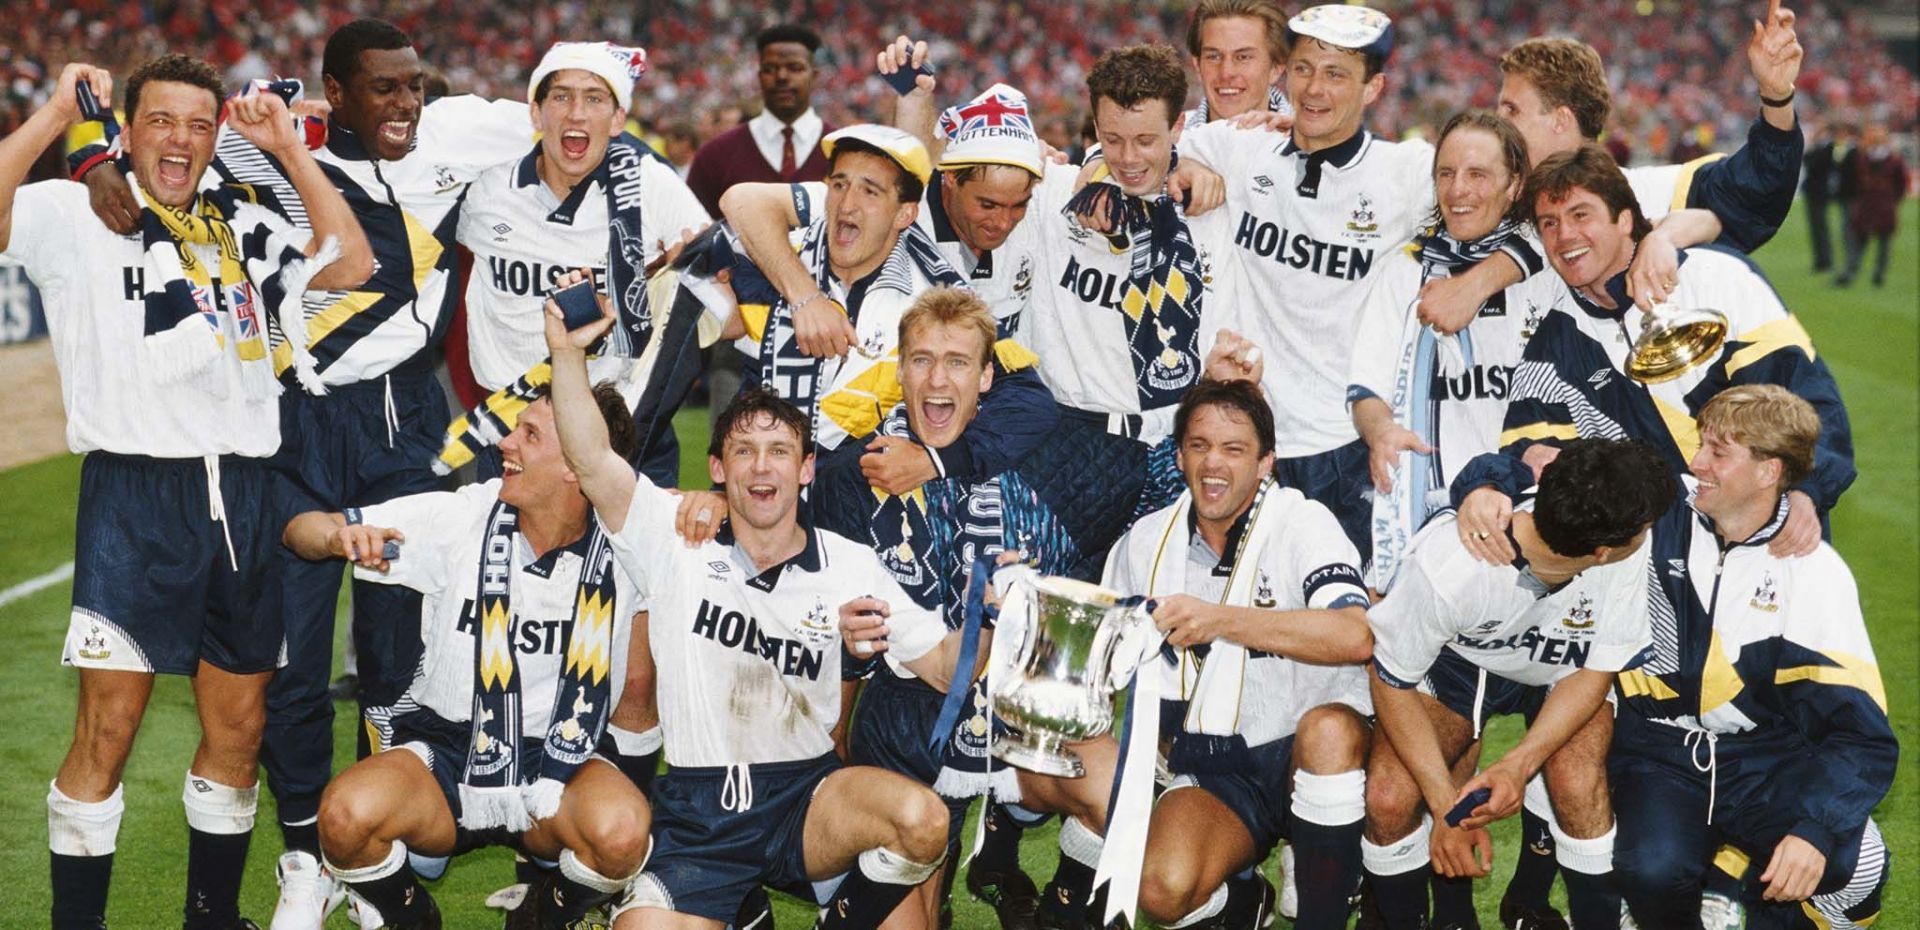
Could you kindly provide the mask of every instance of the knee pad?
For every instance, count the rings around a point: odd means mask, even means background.
[[[250,832],[254,825],[258,795],[258,786],[239,788],[223,785],[189,771],[186,776],[182,799],[190,829],[204,833],[222,835],[236,835]]]
[[[633,874],[620,878],[609,878],[586,866],[571,849],[565,849],[560,854],[558,860],[558,871],[567,878],[594,891],[611,895],[622,891],[632,882]],[[638,874],[641,869],[635,868],[634,874]]]
[[[865,876],[876,883],[913,886],[919,884],[935,873],[946,859],[944,853],[931,863],[918,863],[883,847],[874,847],[859,854],[857,869]]]
[[[1290,810],[1293,815],[1307,822],[1327,826],[1344,826],[1363,820],[1365,813],[1365,772],[1357,769],[1330,775],[1320,775],[1301,770],[1295,772]]]
[[[96,802],[82,802],[67,796],[58,789],[57,784],[50,784],[47,800],[49,849],[53,854],[77,857],[92,857],[110,855],[116,851],[117,835],[124,812],[123,788],[117,785],[107,799]]]
[[[387,855],[379,862],[362,868],[344,869],[329,860],[325,861],[326,867],[339,881],[350,884],[373,881],[397,874],[407,863],[407,848],[402,842],[393,841]]]
[[[1361,844],[1362,860],[1365,871],[1370,875],[1391,876],[1403,874],[1430,864],[1430,847],[1431,819],[1423,815],[1420,825],[1408,836],[1384,845],[1377,845],[1363,838]]]

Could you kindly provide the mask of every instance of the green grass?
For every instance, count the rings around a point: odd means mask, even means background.
[[[1798,215],[1757,257],[1789,305],[1801,316],[1838,379],[1850,410],[1861,477],[1834,515],[1834,537],[1856,575],[1899,737],[1910,748],[1920,739],[1920,572],[1916,572],[1916,532],[1920,530],[1920,458],[1916,458],[1915,429],[1920,422],[1920,279],[1920,213],[1911,201],[1902,207],[1902,231],[1887,288],[1838,290],[1810,274],[1805,221]],[[0,928],[44,926],[48,905],[44,791],[67,746],[74,714],[75,676],[57,666],[68,605],[68,587],[62,583],[0,608],[0,628],[10,630],[11,644],[0,656],[0,707],[16,737],[0,743],[0,781],[15,788],[0,794],[0,873],[13,879],[8,901],[0,907]],[[178,798],[197,733],[186,681],[161,679],[125,777],[128,812],[121,832],[109,918],[118,927],[165,927],[177,923],[184,880],[184,821]],[[71,559],[78,458],[63,457],[0,473],[0,589],[39,575]],[[434,889],[452,928],[497,926],[498,917],[481,906],[483,895],[511,881],[510,856],[495,849],[466,856]],[[1899,864],[1920,861],[1920,808],[1914,765],[1905,764],[1878,815]],[[275,899],[272,862],[280,851],[271,798],[263,796],[243,899],[244,911],[264,923]],[[1494,877],[1477,883],[1483,926],[1497,927],[1493,908],[1514,861],[1516,827],[1510,819],[1494,829],[1499,851]],[[1884,927],[1920,926],[1920,890],[1906,866],[1889,891]],[[704,486],[705,411],[689,411],[678,420],[689,482]],[[1024,850],[1028,871],[1043,882],[1054,862],[1052,827],[1030,832]],[[960,891],[956,927],[993,928],[993,915]],[[1515,741],[1518,725],[1503,719],[1489,730],[1490,758]],[[795,902],[781,902],[778,923],[789,929],[811,925],[811,912]],[[336,725],[336,765],[351,761],[352,731],[344,714]],[[336,915],[329,927],[347,927],[345,917]]]

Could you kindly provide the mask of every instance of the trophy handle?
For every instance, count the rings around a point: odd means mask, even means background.
[[[1126,607],[1124,616],[1118,622],[1117,642],[1110,655],[1107,682],[1111,690],[1118,691],[1129,687],[1139,668],[1157,654],[1164,637],[1153,623],[1150,613],[1154,600],[1141,596],[1133,596]]]
[[[998,568],[992,575],[992,583],[1000,598],[999,618],[995,623],[993,640],[989,655],[988,671],[989,675],[1007,670],[1025,654],[1035,630],[1028,609],[1030,584],[1038,574],[1027,565],[1013,564]]]

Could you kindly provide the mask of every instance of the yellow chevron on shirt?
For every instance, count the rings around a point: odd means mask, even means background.
[[[1678,409],[1663,401],[1659,397],[1649,394],[1660,416],[1676,446],[1684,459],[1690,461],[1699,449],[1701,442],[1697,420],[1685,411]]]
[[[1811,360],[1817,357],[1810,337],[1796,317],[1790,316],[1767,323],[1743,334],[1739,339],[1747,345],[1730,354],[1724,366],[1728,377],[1777,351],[1790,348],[1798,348]]]
[[[1700,697],[1700,713],[1703,717],[1710,712],[1733,701],[1744,689],[1744,683],[1725,651],[1725,646],[1717,629],[1712,635],[1701,674]]]
[[[1775,676],[1775,685],[1805,680],[1823,684],[1856,688],[1868,694],[1884,713],[1888,707],[1883,683],[1876,664],[1870,660],[1840,652],[1820,651],[1821,655],[1833,665],[1808,665],[1777,669]]]
[[[897,361],[890,358],[872,365],[820,400],[818,409],[850,437],[862,437],[870,434],[878,428],[886,412],[901,402],[902,394],[897,375]]]
[[[1678,698],[1677,692],[1656,676],[1637,669],[1620,672],[1617,676],[1619,685],[1625,697],[1631,698],[1643,696],[1650,696],[1658,701]]]
[[[308,323],[308,349],[316,346],[339,327],[389,296],[380,292],[352,290],[316,314]],[[445,249],[438,239],[409,212],[401,210],[407,236],[412,265],[412,284],[417,294],[433,272]],[[292,366],[292,348],[283,343],[274,348],[273,359],[276,374],[282,374]]]
[[[746,304],[739,304],[738,312],[748,337],[755,342],[762,341],[771,311],[771,306],[763,303]]]
[[[1543,421],[1506,430],[1500,434],[1497,446],[1504,447],[1513,443],[1526,440],[1544,440],[1548,439],[1571,440],[1580,438],[1576,425],[1551,423]]]
[[[1676,179],[1673,196],[1669,204],[1669,212],[1676,211],[1686,208],[1692,184],[1699,170],[1706,165],[1726,157],[1725,153],[1714,153],[1697,158],[1682,165],[1681,169]]]

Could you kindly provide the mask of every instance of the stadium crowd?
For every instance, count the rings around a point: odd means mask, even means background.
[[[136,5],[105,0],[16,0],[0,13],[0,131],[12,131],[51,90],[59,64],[83,52],[120,71],[165,49],[194,51],[226,69],[230,84],[276,74],[315,75],[326,34],[358,15],[384,15],[409,32],[455,90],[493,97],[523,94],[525,76],[552,42],[575,34],[619,37],[649,50],[648,99],[634,115],[658,130],[683,120],[701,143],[758,105],[750,52],[754,33],[773,21],[833,23],[822,35],[820,86],[835,89],[820,107],[829,124],[844,125],[874,111],[886,89],[871,73],[864,51],[899,33],[930,36],[951,86],[974,87],[1001,80],[1026,88],[1049,142],[1071,141],[1085,115],[1083,78],[1101,49],[1179,33],[1188,4],[1132,0],[975,0],[908,7],[869,0],[753,4],[742,0],[649,0],[640,3],[593,0],[532,6],[503,0],[410,0],[400,3],[293,0],[160,0]],[[1545,4],[1508,0],[1416,0],[1388,6],[1403,28],[1398,71],[1371,117],[1373,129],[1389,137],[1417,129],[1429,134],[1460,106],[1492,106],[1499,53],[1527,35],[1578,34],[1587,37],[1606,61],[1617,104],[1608,142],[1636,162],[1667,161],[1676,152],[1730,150],[1744,134],[1748,77],[1737,53],[1755,4],[1742,0],[1598,0]],[[1809,62],[1798,83],[1809,113],[1829,122],[1885,121],[1897,139],[1911,135],[1920,107],[1920,78],[1890,55],[1862,17],[1842,3],[1809,0],[1794,5]]]

